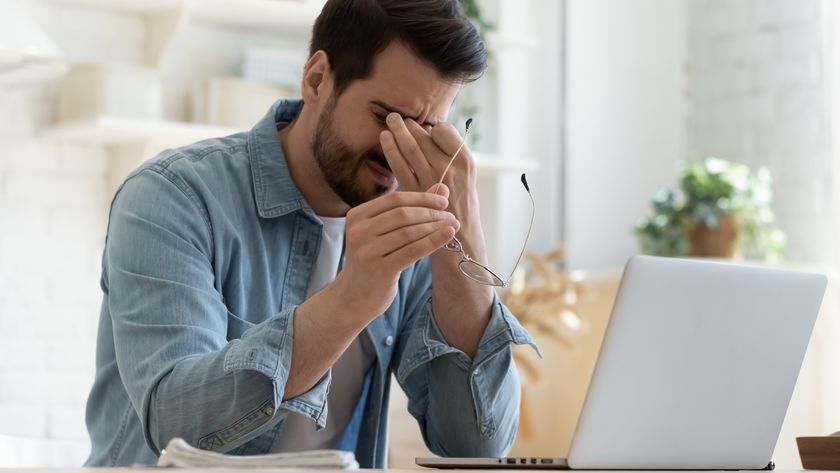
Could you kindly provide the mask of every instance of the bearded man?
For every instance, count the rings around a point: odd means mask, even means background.
[[[442,456],[503,456],[510,449],[517,429],[520,385],[511,354],[511,344],[534,343],[490,287],[466,276],[460,268],[461,254],[440,249],[455,238],[475,261],[487,262],[479,216],[475,164],[457,129],[444,121],[462,84],[477,79],[486,68],[487,53],[477,33],[454,0],[329,0],[315,23],[309,57],[301,81],[301,100],[277,102],[251,131],[168,150],[133,172],[119,188],[111,207],[101,278],[103,300],[97,341],[96,378],[88,401],[87,423],[93,447],[87,465],[103,466],[153,464],[168,441],[178,436],[199,448],[239,455],[330,448],[353,451],[362,467],[386,468],[388,395],[392,373],[408,396],[410,413],[416,418],[429,449]],[[436,186],[453,154],[457,156],[441,187]]]

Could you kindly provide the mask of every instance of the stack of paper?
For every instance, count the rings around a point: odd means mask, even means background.
[[[355,469],[359,467],[352,452],[337,450],[315,450],[292,453],[287,453],[243,456],[229,455],[197,449],[180,438],[173,438],[162,451],[158,463],[158,467],[174,467],[197,468],[219,467],[228,468],[322,468]]]

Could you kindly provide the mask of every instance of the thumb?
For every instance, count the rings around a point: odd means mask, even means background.
[[[427,190],[428,193],[432,193],[438,195],[448,198],[450,193],[448,187],[444,184],[435,184]]]

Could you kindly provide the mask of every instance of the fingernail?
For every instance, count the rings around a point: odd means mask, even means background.
[[[393,112],[389,114],[388,115],[386,119],[389,124],[396,124],[400,118],[399,114]]]

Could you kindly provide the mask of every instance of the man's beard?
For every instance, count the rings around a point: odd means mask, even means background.
[[[311,147],[316,162],[329,186],[344,202],[353,207],[361,204],[388,192],[390,188],[374,183],[373,191],[369,193],[356,182],[362,166],[370,159],[386,169],[391,169],[383,155],[375,150],[369,150],[357,159],[353,152],[332,133],[332,119],[335,106],[334,97],[327,106],[318,121]]]

